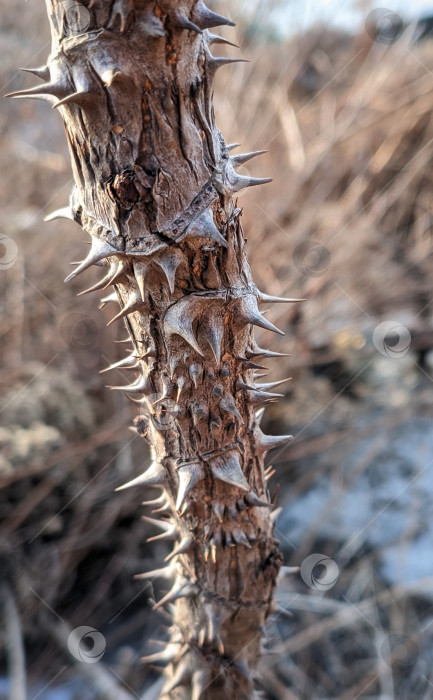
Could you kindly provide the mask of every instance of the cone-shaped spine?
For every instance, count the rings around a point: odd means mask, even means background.
[[[142,502],[142,505],[150,507],[155,505],[160,506],[161,506],[168,503],[167,502],[166,494],[163,492],[159,497],[151,500],[145,501]]]
[[[159,578],[172,579],[174,572],[173,566],[168,566],[162,568],[146,572],[139,574],[137,574],[133,577],[136,579],[155,579]]]
[[[92,237],[91,245],[91,249],[88,255],[78,266],[65,280],[65,283],[73,279],[85,270],[102,260],[118,253],[119,251],[107,242],[95,237]]]
[[[306,299],[300,298],[287,298],[274,296],[266,294],[262,292],[258,291],[257,294],[260,301],[271,303],[296,303],[306,301]]]
[[[132,354],[120,360],[101,370],[100,369],[100,373],[104,373],[116,369],[132,369],[137,367],[138,363],[138,359],[136,355]]]
[[[266,435],[260,430],[257,430],[258,442],[257,449],[262,452],[266,452],[272,449],[284,446],[293,440],[293,436],[291,435],[272,436]]]
[[[187,385],[187,381],[185,377],[183,376],[179,376],[176,380],[177,391],[176,396],[176,403],[179,403],[180,398],[183,391]]]
[[[194,22],[202,29],[209,29],[214,27],[226,25],[227,26],[235,26],[235,24],[229,19],[221,15],[219,15],[209,9],[202,0],[198,0],[194,8],[193,17]]]
[[[281,353],[269,350],[263,349],[257,346],[256,345],[255,349],[247,349],[246,353],[245,353],[248,359],[253,358],[263,357],[268,358],[272,358],[289,357],[290,355],[286,353]]]
[[[271,512],[270,517],[272,522],[275,523],[277,520],[282,511],[282,508],[280,507]]]
[[[263,154],[269,152],[265,150],[260,150],[258,151],[248,152],[244,154],[235,155],[231,157],[231,161],[234,167],[236,167],[245,163],[254,158]]]
[[[64,84],[50,83],[46,83],[43,85],[39,85],[31,88],[9,93],[4,97],[11,97],[15,99],[30,98],[43,100],[48,102],[53,105],[57,103],[59,98],[64,97],[67,92],[67,88]]]
[[[153,462],[147,470],[135,478],[114,490],[119,491],[135,486],[148,485],[163,485],[166,478],[165,470],[159,463]]]
[[[84,90],[80,90],[68,94],[61,99],[52,104],[53,110],[63,106],[68,105],[74,105],[78,106],[83,109],[87,107],[92,107],[99,98],[98,93],[94,93],[90,91]]]
[[[214,57],[209,54],[209,59],[207,63],[207,71],[208,79],[211,83],[217,71],[221,68],[232,64],[241,63],[246,63],[250,62],[246,59],[239,58],[221,57]],[[250,185],[243,185],[238,189],[240,189]],[[250,178],[253,180],[255,178]]]
[[[221,364],[220,363],[222,342],[224,333],[224,322],[220,315],[209,319],[205,329],[203,330],[203,334],[213,353],[217,365]]]
[[[208,32],[208,40],[210,47],[214,44],[222,44],[231,46],[238,49],[241,48],[236,44],[232,42],[221,36]]]
[[[49,66],[45,65],[36,68],[24,67],[20,68],[21,71],[27,72],[32,74],[46,82],[50,81],[50,71]]]
[[[189,19],[187,15],[181,10],[176,10],[174,14],[174,22],[175,26],[188,31],[192,31],[197,33],[201,33],[202,29]]]
[[[166,335],[169,337],[174,334],[181,336],[201,357],[203,353],[197,342],[193,329],[193,322],[196,316],[202,307],[203,300],[199,299],[193,295],[189,295],[180,299],[180,300],[168,308],[164,320],[164,327]]]
[[[140,292],[143,303],[146,299],[146,289],[145,285],[147,278],[149,265],[147,261],[139,260],[133,260],[133,269],[136,282]]]
[[[239,314],[239,317],[245,321],[245,323],[250,323],[264,329],[272,331],[284,336],[284,332],[279,329],[270,322],[262,315],[258,309],[256,296],[249,294],[241,297],[237,301],[237,310]]]
[[[231,194],[235,194],[243,189],[269,183],[272,182],[272,178],[259,178],[237,175],[237,176],[233,183],[230,184],[230,190]]]
[[[231,394],[227,393],[221,399],[219,403],[219,408],[224,412],[229,413],[233,415],[242,423],[243,419],[241,414],[236,406],[234,399]]]
[[[214,478],[225,482],[244,490],[249,491],[250,489],[249,485],[242,471],[239,455],[238,451],[234,449],[226,452],[221,455],[213,457],[209,464],[211,472]]]
[[[232,529],[231,535],[233,540],[238,544],[246,546],[247,548],[251,548],[251,545],[242,529],[236,527]]]
[[[250,404],[255,405],[264,405],[275,401],[284,396],[281,394],[268,392],[256,391],[247,391],[247,399]]]
[[[268,368],[262,365],[260,365],[249,360],[245,358],[239,357],[238,359],[242,364],[244,369],[259,370],[268,370]]]
[[[162,520],[149,517],[144,515],[141,519],[157,527],[163,531],[158,535],[153,536],[147,539],[148,542],[167,539],[175,539],[177,534],[177,525],[173,522],[166,520]]]
[[[159,662],[166,664],[171,662],[178,656],[181,649],[181,644],[170,644],[163,650],[147,656],[141,657],[141,662],[149,664]]]
[[[271,508],[272,504],[260,499],[258,495],[253,491],[251,491],[245,495],[244,498],[245,503],[249,506],[256,507],[266,507]]]
[[[124,265],[121,260],[114,258],[110,262],[110,269],[106,276],[101,280],[94,285],[80,292],[77,296],[81,296],[101,289],[104,290],[109,286],[115,284],[115,282],[124,277],[126,271]],[[129,338],[122,342],[130,342]]]
[[[68,219],[75,222],[73,212],[70,206],[60,208],[52,212],[43,218],[45,222],[49,222],[63,218]]]
[[[158,259],[155,260],[156,264],[162,269],[166,277],[171,294],[175,293],[174,292],[176,270],[183,261],[184,257],[180,249],[176,248],[168,249],[169,250],[164,250],[158,255]]]
[[[188,534],[183,536],[180,542],[176,545],[172,551],[164,560],[168,562],[179,554],[182,554],[189,551],[194,543],[194,539],[192,535],[188,533]]]
[[[262,383],[255,384],[255,388],[264,391],[270,391],[275,388],[291,380],[293,378],[289,377],[288,377],[281,380],[275,381],[274,382]]]
[[[214,241],[227,248],[228,243],[217,228],[214,221],[214,217],[212,209],[208,208],[196,217],[192,221],[180,238],[179,241],[183,240],[186,238],[206,238]]]
[[[195,363],[194,363],[189,366],[189,367],[188,371],[191,379],[194,385],[194,388],[197,389],[198,384],[202,376],[202,366]]]
[[[203,467],[199,461],[187,464],[181,464],[177,469],[179,482],[178,487],[177,498],[175,507],[177,511],[179,511],[188,495],[200,480],[204,479],[205,476]]]
[[[114,291],[108,295],[104,297],[100,300],[99,306],[99,310],[100,309],[104,308],[107,304],[114,303],[119,303],[119,299],[117,293]]]
[[[124,386],[110,386],[109,388],[112,390],[119,390],[123,392],[136,393],[142,393],[147,395],[151,394],[153,390],[151,384],[150,380],[148,376],[143,373],[133,384]]]
[[[187,598],[195,596],[199,591],[197,585],[189,583],[176,582],[167,594],[157,603],[153,607],[154,611],[165,604],[172,602],[181,598]]]
[[[220,522],[222,523],[223,521],[225,509],[225,505],[219,502],[213,502],[212,505],[212,509],[215,514]]]
[[[115,322],[136,311],[141,307],[142,307],[143,303],[141,296],[134,293],[133,292],[127,300],[125,306],[107,323],[107,327],[111,325]]]

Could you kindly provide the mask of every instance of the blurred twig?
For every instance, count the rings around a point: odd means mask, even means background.
[[[8,652],[9,666],[9,694],[10,700],[26,700],[27,696],[26,687],[26,676],[25,655],[20,618],[14,596],[8,584],[4,583],[1,588],[1,593],[5,631],[5,639]]]

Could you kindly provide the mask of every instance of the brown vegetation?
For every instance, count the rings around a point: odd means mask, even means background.
[[[371,430],[362,419],[380,406],[381,447],[373,443],[369,459],[356,465],[361,474],[393,433],[415,416],[432,417],[428,357],[431,346],[431,153],[432,49],[429,43],[413,46],[403,38],[391,46],[322,31],[278,46],[248,46],[243,53],[254,65],[236,67],[218,82],[217,121],[229,140],[242,140],[245,150],[268,148],[259,170],[275,177],[267,192],[241,196],[250,259],[258,286],[271,292],[310,299],[297,313],[271,310],[269,320],[291,331],[273,348],[294,353],[287,361],[287,372],[293,372],[292,387],[278,412],[273,408],[269,420],[302,433],[278,466],[279,500],[285,509],[323,475],[332,482],[339,477],[338,464],[353,447],[355,419],[357,439]],[[152,651],[147,639],[164,636],[163,625],[143,602],[153,595],[148,586],[132,581],[133,574],[151,567],[168,553],[160,543],[142,544],[146,526],[139,519],[139,503],[133,491],[112,496],[113,488],[131,475],[141,452],[127,427],[130,418],[123,399],[106,390],[97,372],[116,334],[87,298],[74,299],[80,285],[64,286],[61,281],[69,271],[67,262],[79,256],[81,232],[71,224],[41,224],[42,214],[64,204],[71,185],[60,123],[44,104],[5,104],[2,138],[2,232],[18,241],[18,261],[0,277],[5,303],[2,307],[3,369],[0,378],[4,401],[2,439],[2,548],[7,578],[18,608],[22,633],[26,640],[30,683],[42,678],[42,685],[67,666],[58,682],[80,675],[82,667],[74,668],[56,640],[57,617],[46,608],[48,604],[73,627],[87,623],[105,632],[112,668],[137,692],[155,678],[151,669],[141,666],[131,649],[142,645],[142,654]],[[427,585],[392,587],[374,569],[381,552],[368,550],[362,538],[353,559],[345,561],[344,575],[326,599],[310,596],[302,581],[282,589],[280,600],[295,616],[280,616],[271,633],[282,638],[262,677],[270,698],[373,697],[395,685],[397,698],[428,697],[429,662],[422,646],[429,640],[422,628],[431,613]],[[42,55],[31,59],[43,43],[45,24],[40,7],[5,7],[5,26],[15,27],[7,36],[2,71],[4,93],[33,83],[15,72],[15,65],[42,63]],[[370,340],[376,324],[398,313],[412,333],[413,365],[402,365],[395,378],[404,396],[358,372],[377,354]],[[416,646],[416,663],[388,665],[377,650],[387,634],[403,630]],[[303,555],[319,550],[335,556],[333,543],[320,538],[321,525],[315,514],[302,546],[294,555],[284,539],[291,532],[280,530],[288,564],[300,564]],[[317,241],[316,257],[305,261],[305,242]],[[106,363],[124,356],[121,344],[116,358],[111,351]]]

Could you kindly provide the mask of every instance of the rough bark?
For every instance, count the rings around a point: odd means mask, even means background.
[[[210,47],[224,41],[210,32],[214,26],[232,23],[208,10],[201,0],[94,0],[83,4],[79,14],[73,2],[46,0],[53,41],[47,66],[34,70],[44,83],[19,95],[46,99],[63,117],[76,185],[69,206],[53,216],[69,216],[91,236],[91,252],[67,279],[73,278],[93,265],[101,266],[102,281],[87,291],[114,288],[107,301],[116,300],[121,308],[112,320],[125,322],[133,347],[127,359],[114,366],[131,367],[138,373],[134,383],[120,390],[134,394],[140,407],[135,428],[152,443],[153,464],[126,486],[161,488],[161,495],[155,502],[160,519],[152,520],[164,539],[176,541],[165,568],[144,576],[169,578],[172,588],[156,605],[168,605],[172,615],[171,642],[164,651],[147,659],[167,662],[164,697],[207,699],[251,698],[263,627],[272,608],[272,596],[282,559],[275,539],[263,455],[289,438],[264,436],[259,427],[258,409],[277,398],[272,385],[255,383],[257,360],[278,355],[258,348],[253,337],[253,325],[279,332],[259,311],[260,301],[278,301],[259,292],[251,279],[238,207],[232,199],[240,189],[267,181],[240,176],[235,169],[255,154],[232,156],[213,120],[212,83],[216,70],[235,59],[215,58]]]

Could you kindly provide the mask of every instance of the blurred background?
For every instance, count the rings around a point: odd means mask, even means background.
[[[282,399],[265,412],[265,432],[293,432],[294,442],[269,460],[276,471],[270,483],[280,509],[276,526],[286,566],[301,566],[300,574],[281,576],[277,612],[269,622],[259,686],[269,700],[432,699],[433,695],[433,255],[433,5],[398,3],[379,9],[367,2],[287,3],[279,0],[227,2],[212,5],[238,23],[235,29],[220,32],[238,44],[249,62],[219,71],[215,94],[216,117],[227,142],[242,142],[242,151],[268,149],[243,172],[275,178],[271,184],[239,196],[252,270],[259,289],[270,294],[307,298],[304,304],[270,309],[268,318],[286,331],[284,338],[259,333],[259,344],[291,355],[269,363],[269,380],[292,376]],[[145,541],[154,531],[140,516],[146,513],[139,490],[113,494],[113,489],[137,473],[138,465],[147,463],[146,445],[129,430],[135,411],[122,395],[105,387],[131,378],[124,372],[99,375],[100,369],[124,356],[123,331],[106,325],[112,313],[99,307],[98,294],[76,297],[82,283],[63,284],[72,261],[83,258],[84,237],[79,227],[69,222],[42,223],[45,214],[67,204],[72,182],[61,118],[43,102],[2,100],[0,142],[0,266],[2,363],[0,373],[0,590],[2,625],[0,635],[0,699],[28,700],[84,700],[158,697],[158,672],[139,660],[167,638],[167,620],[151,606],[165,584],[134,580],[133,575],[159,566],[167,552],[166,544]],[[1,70],[2,94],[36,83],[16,67],[42,65],[49,52],[49,34],[42,2],[0,0],[2,55]],[[93,628],[80,650],[67,642],[70,631]],[[99,274],[87,272],[89,287]]]

